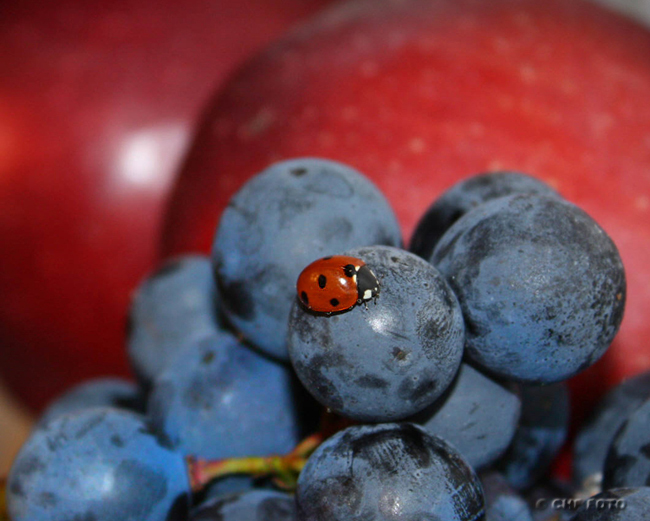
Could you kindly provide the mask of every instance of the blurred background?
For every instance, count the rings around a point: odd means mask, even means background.
[[[201,120],[210,121],[210,99],[241,65],[282,34],[334,3],[330,0],[192,0],[181,3],[164,0],[104,0],[76,1],[8,0],[0,3],[0,262],[0,475],[4,475],[38,412],[51,399],[72,384],[93,376],[130,374],[124,354],[124,330],[130,294],[143,276],[158,264],[162,251],[171,252],[175,246],[163,245],[162,226],[171,227],[164,215],[172,198],[183,197],[183,186],[174,183]],[[604,5],[644,24],[650,24],[650,0],[598,0]],[[265,126],[273,115],[262,111],[252,121],[252,131]],[[650,199],[640,197],[636,204],[650,206]],[[411,142],[415,153],[422,144]]]
[[[0,375],[3,381],[0,402],[0,475],[4,474],[31,421],[33,413],[73,382],[103,374],[129,374],[124,351],[125,316],[131,292],[140,279],[156,265],[163,209],[203,105],[237,65],[299,21],[328,4],[325,0],[193,0],[181,4],[168,0],[0,1],[0,249],[3,253],[0,272]]]

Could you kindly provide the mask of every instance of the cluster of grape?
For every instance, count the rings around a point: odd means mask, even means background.
[[[60,398],[46,412],[14,462],[6,494],[12,521],[383,521],[526,521],[557,518],[557,510],[533,508],[519,492],[534,489],[565,440],[569,410],[565,381],[598,360],[610,344],[622,320],[626,287],[622,263],[614,243],[589,216],[535,178],[512,172],[484,174],[459,183],[437,199],[419,223],[408,251],[402,248],[401,230],[387,200],[364,176],[344,165],[317,158],[280,162],[253,178],[232,198],[220,221],[211,258],[191,254],[168,262],[143,282],[135,294],[129,320],[128,351],[139,384],[108,379],[86,383]],[[650,469],[650,401],[650,378],[640,377],[612,394],[578,440],[575,481],[597,487],[614,489],[601,497],[625,499],[625,520],[650,518],[650,489],[644,488]],[[585,503],[575,514],[575,520],[615,520],[622,510],[594,508]]]

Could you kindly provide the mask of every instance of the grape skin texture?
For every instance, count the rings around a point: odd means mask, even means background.
[[[600,486],[607,453],[617,432],[633,412],[645,401],[650,398],[650,371],[635,376],[621,383],[611,390],[601,401],[597,408],[587,421],[583,424],[574,442],[573,463],[573,481],[578,486]]]
[[[347,166],[329,160],[301,158],[275,164],[253,178],[231,199],[221,218],[215,237],[212,256],[220,295],[225,313],[238,331],[259,348],[274,357],[287,360],[287,322],[295,296],[295,283],[303,268],[317,259],[355,247],[376,244],[402,246],[401,231],[393,211],[382,193],[364,176]]]
[[[169,448],[165,439],[153,434],[144,418],[134,413],[110,408],[92,408],[58,417],[36,429],[23,446],[12,467],[8,483],[8,507],[12,521],[55,521],[85,519],[97,521],[183,521],[188,514],[189,496],[189,483],[183,457]]]
[[[489,201],[464,215],[445,234],[436,247],[431,260],[446,277],[458,297],[466,323],[467,338],[466,351],[469,358],[477,365],[504,378],[532,384],[543,384],[564,380],[587,368],[602,356],[617,332],[623,316],[626,290],[624,268],[616,246],[603,230],[581,209],[560,199],[533,195],[514,195]]]
[[[418,223],[411,240],[410,251],[426,259],[430,258],[437,243],[451,225],[466,213],[479,205],[496,198],[514,194],[529,193],[550,196],[560,196],[555,191],[542,181],[521,173],[505,171],[480,174],[460,181],[446,191],[432,204]]]
[[[154,426],[166,435],[182,454],[209,459],[288,453],[300,440],[300,419],[295,398],[293,376],[289,368],[274,362],[254,352],[229,333],[221,332],[195,341],[184,347],[173,360],[169,367],[156,381],[149,399],[148,412]]]
[[[483,496],[480,483],[474,472],[457,451],[441,439],[430,435],[420,427],[411,423],[350,426],[324,442],[309,459],[299,478],[296,498],[299,521],[395,521],[399,520],[438,521],[484,521]]]
[[[486,521],[533,521],[531,513],[526,501],[513,490],[502,475],[494,471],[488,471],[478,475],[480,479],[483,489],[485,498]]]
[[[155,378],[162,373],[179,348],[192,339],[215,331],[220,328],[217,316],[216,290],[209,256],[187,255],[168,260],[157,270],[141,282],[134,295],[129,314],[127,342],[127,352],[135,373],[146,386],[150,385]]]
[[[106,377],[92,379],[77,385],[70,389],[50,403],[39,419],[39,424],[43,424],[61,415],[80,410],[93,407],[109,407],[122,408],[140,413],[144,412],[144,401],[139,388],[136,384],[123,379]]]
[[[604,467],[603,484],[604,489],[648,486],[650,482],[650,398],[632,413],[617,433],[613,441],[606,458]]]
[[[356,248],[344,253],[363,260],[380,281],[380,292],[375,301],[332,316],[325,316],[308,312],[296,301],[291,313],[289,325],[289,350],[292,363],[301,381],[319,402],[344,416],[364,421],[391,421],[408,417],[433,403],[450,385],[461,363],[464,341],[464,327],[457,299],[442,276],[424,260],[406,251],[386,246]]]
[[[254,490],[245,493],[226,495],[212,499],[202,505],[193,512],[190,521],[296,521],[296,510],[294,498],[287,494],[275,491]]]
[[[505,452],[513,438],[519,422],[521,402],[517,392],[492,380],[467,364],[462,364],[453,383],[443,396],[431,406],[408,420],[422,425],[429,433],[451,441],[475,470],[479,470],[491,464]]]
[[[547,469],[561,448],[567,436],[570,416],[569,395],[566,383],[557,383],[546,386],[521,386],[522,411],[519,425],[511,444],[506,453],[497,463],[497,467],[513,488],[520,490],[530,487]]]

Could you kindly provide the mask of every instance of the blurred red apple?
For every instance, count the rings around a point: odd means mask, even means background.
[[[155,262],[161,209],[197,113],[212,89],[238,61],[282,32],[288,25],[325,4],[327,0],[191,0],[185,3],[166,0],[106,0],[45,2],[29,0],[20,2],[3,2],[0,8],[0,234],[0,371],[10,389],[32,406],[37,408],[68,385],[88,376],[126,373],[124,350],[124,321],[131,290]]]
[[[650,266],[648,250],[650,239],[650,32],[599,7],[578,1],[496,0],[359,0],[329,9],[256,56],[227,85],[212,103],[176,185],[164,231],[164,253],[168,255],[189,249],[208,251],[219,215],[231,195],[249,177],[274,161],[295,156],[324,156],[345,162],[370,175],[392,202],[408,238],[421,214],[436,196],[459,179],[485,170],[514,169],[543,178],[599,221],[618,244],[628,272],[629,294],[626,318],[615,345],[603,361],[577,381],[583,403],[591,403],[609,385],[627,375],[650,367]]]

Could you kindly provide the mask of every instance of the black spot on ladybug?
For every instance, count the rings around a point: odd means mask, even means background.
[[[302,293],[301,291],[301,299],[304,304],[307,305],[309,304],[309,301],[307,293],[303,291]]]
[[[330,304],[334,307],[337,307],[339,304],[339,300],[335,298],[334,298],[330,300]]]
[[[356,272],[355,266],[351,264],[347,264],[349,265],[344,266],[344,272],[347,277],[352,278]]]
[[[318,284],[321,289],[324,289],[326,285],[327,281],[327,280],[326,276],[321,274],[318,278]]]

